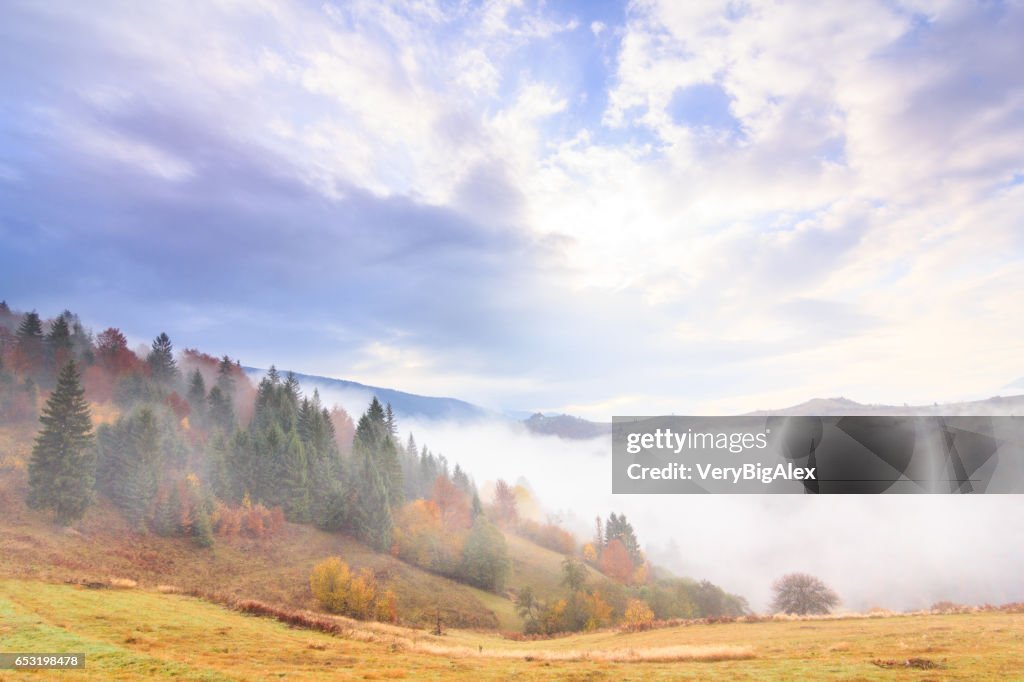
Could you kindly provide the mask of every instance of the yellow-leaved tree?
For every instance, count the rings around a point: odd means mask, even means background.
[[[389,590],[379,590],[373,573],[369,568],[354,573],[345,562],[338,557],[330,557],[320,562],[314,567],[310,577],[311,592],[323,608],[329,611],[360,619],[374,619],[393,622],[397,620],[396,602],[395,595]]]
[[[654,619],[654,614],[650,607],[643,601],[638,599],[631,599],[627,604],[622,624],[624,628],[630,631],[638,631],[647,629],[652,626]]]

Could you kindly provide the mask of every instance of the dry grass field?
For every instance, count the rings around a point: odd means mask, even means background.
[[[0,651],[84,652],[88,658],[86,671],[0,672],[0,680],[127,680],[172,678],[188,680],[459,679],[488,680],[785,680],[808,679],[870,680],[1024,680],[1024,614],[994,612],[684,626],[637,633],[606,631],[533,642],[517,642],[479,631],[451,630],[441,637],[419,630],[333,619],[339,626],[334,634],[285,625],[274,618],[249,615],[192,597],[130,587],[97,589],[24,580],[0,580]]]

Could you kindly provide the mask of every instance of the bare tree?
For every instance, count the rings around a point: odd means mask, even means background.
[[[773,588],[775,596],[772,606],[773,611],[800,615],[829,613],[840,601],[838,595],[819,579],[811,575],[800,573],[791,573],[780,578],[773,583]]]

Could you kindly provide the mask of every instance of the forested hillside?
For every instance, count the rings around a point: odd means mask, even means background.
[[[462,609],[445,614],[448,621],[488,627],[516,626],[536,635],[600,628],[625,621],[642,624],[671,618],[736,616],[746,612],[745,602],[709,583],[671,577],[648,563],[632,524],[621,514],[596,519],[594,536],[584,543],[540,513],[541,505],[524,487],[495,480],[485,501],[472,474],[402,431],[391,406],[373,397],[358,419],[301,391],[297,377],[270,368],[254,386],[238,360],[189,348],[177,353],[169,335],[160,332],[146,348],[135,351],[117,327],[94,334],[69,310],[47,321],[35,312],[16,313],[0,304],[0,432],[6,445],[0,467],[6,481],[1,502],[26,529],[41,521],[93,533],[100,542],[121,547],[125,538],[156,553],[173,552],[179,569],[96,561],[149,580],[173,581],[177,570],[193,591],[216,591],[226,580],[240,597],[249,581],[231,582],[224,569],[247,572],[230,558],[240,547],[279,548],[302,560],[282,560],[276,582],[291,581],[280,597],[292,603],[314,600],[323,609],[366,619],[415,622],[441,618],[436,587],[426,575],[467,585]],[[204,586],[181,553],[190,553],[195,566],[207,566],[212,584]],[[11,555],[37,562],[38,551]],[[12,513],[27,504],[25,515]]]

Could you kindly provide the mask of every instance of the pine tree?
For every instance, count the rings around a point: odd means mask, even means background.
[[[233,396],[235,387],[234,373],[236,368],[227,355],[225,355],[220,362],[218,369],[218,375],[216,384],[226,396]]]
[[[367,410],[366,415],[372,423],[383,425],[386,421],[386,414],[384,408],[376,396],[374,396]]]
[[[159,521],[160,526],[165,529],[165,535],[177,535],[183,532],[183,521],[181,512],[183,504],[178,485],[175,483],[170,486],[166,506],[163,511],[164,515]]]
[[[130,522],[141,528],[151,504],[157,493],[161,454],[159,426],[153,409],[146,405],[130,416],[121,418],[113,425],[101,427],[98,438],[100,489],[123,513]]]
[[[468,494],[472,494],[472,486],[468,476],[464,471],[459,464],[456,464],[452,474],[452,482],[461,490]]]
[[[192,529],[194,544],[202,548],[208,548],[213,546],[214,541],[211,522],[205,508],[199,506],[196,511],[195,518]]]
[[[15,346],[24,374],[37,381],[42,378],[42,371],[44,351],[44,339],[42,323],[38,313],[33,310],[25,315],[18,327],[15,336]]]
[[[462,562],[460,569],[461,577],[471,584],[481,588],[497,592],[503,588],[511,565],[504,536],[500,531],[487,521],[486,516],[480,515],[475,521],[464,543]]]
[[[605,525],[605,547],[613,540],[618,539],[622,544],[634,565],[639,567],[643,562],[643,558],[638,541],[633,528],[624,514],[620,515],[611,513]]]
[[[91,332],[85,329],[78,317],[69,311],[65,311],[63,315],[71,325],[71,335],[70,339],[73,353],[78,360],[85,364],[90,365],[95,362],[95,347],[93,338]]]
[[[196,368],[191,376],[187,393],[187,399],[190,405],[195,425],[200,425],[204,420],[207,410],[207,395],[205,382],[200,371]]]
[[[299,407],[301,400],[301,394],[299,382],[293,373],[289,372],[281,387],[278,397],[276,419],[286,433],[295,429],[298,423]]]
[[[92,447],[91,419],[76,365],[70,361],[60,372],[57,385],[48,402],[40,419],[42,428],[36,439],[29,465],[29,489],[28,503],[32,508],[53,508],[57,522],[67,525],[81,517],[92,500],[95,471],[95,453]]]
[[[390,507],[400,507],[404,502],[404,488],[402,467],[395,441],[388,435],[381,444],[380,454],[381,468]]]
[[[251,494],[256,477],[255,447],[250,431],[237,429],[230,440],[226,454],[227,469],[230,473],[231,489],[230,499],[238,501]]]
[[[175,517],[175,511],[172,506],[172,502],[170,498],[170,492],[157,498],[154,508],[152,523],[153,529],[158,535],[167,537],[175,534],[177,523]]]
[[[217,433],[211,441],[207,449],[207,470],[206,479],[210,488],[216,497],[226,501],[234,498],[231,472],[228,470],[227,455],[228,449],[225,437],[222,433]]]
[[[420,474],[419,479],[421,484],[421,488],[418,497],[423,498],[429,497],[432,488],[438,476],[441,475],[441,470],[437,460],[429,450],[425,444],[422,448],[420,456]]]
[[[284,451],[283,475],[280,481],[283,495],[282,506],[288,519],[297,523],[308,523],[310,519],[310,498],[307,474],[306,454],[297,433],[293,431]]]
[[[366,412],[360,419],[356,429],[353,447],[353,452],[356,460],[368,458],[373,460],[375,469],[380,477],[389,506],[398,507],[404,500],[401,462],[400,464],[397,447],[387,427],[386,412],[378,399],[374,397]]]
[[[157,382],[170,383],[176,379],[179,373],[173,354],[173,346],[170,339],[166,333],[163,332],[153,340],[151,353],[146,358],[151,368],[153,377]]]
[[[70,329],[66,316],[70,316],[70,312],[65,312],[52,323],[49,333],[45,336],[45,347],[47,363],[53,371],[65,364],[73,358],[73,349]]]
[[[230,395],[224,393],[217,384],[210,391],[207,401],[208,403],[208,419],[212,427],[220,428],[223,432],[228,433],[234,430],[235,426],[235,417],[232,400]]]
[[[355,508],[358,534],[363,541],[379,551],[385,551],[391,547],[393,522],[386,487],[373,459],[366,459],[363,464],[364,470],[362,474]]]
[[[404,488],[404,496],[406,500],[413,500],[421,497],[423,487],[421,479],[421,471],[418,451],[414,436],[410,433],[405,449],[400,455]]]
[[[391,404],[387,403],[385,410],[385,425],[389,435],[393,438],[397,437],[398,433],[397,425],[393,409]]]

